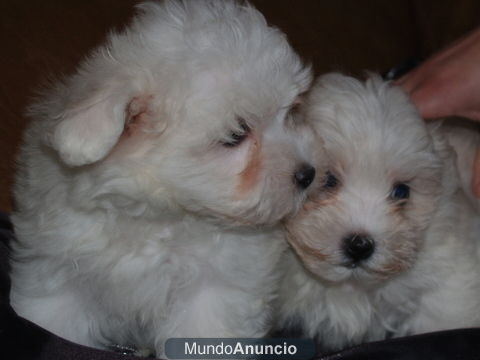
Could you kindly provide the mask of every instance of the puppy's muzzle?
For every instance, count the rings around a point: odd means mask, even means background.
[[[343,239],[343,251],[346,256],[353,261],[352,265],[368,259],[373,253],[375,248],[375,244],[373,239],[369,235],[356,233],[348,236]]]
[[[313,181],[315,177],[316,172],[315,168],[310,165],[306,164],[304,164],[295,172],[294,177],[294,182],[299,188],[304,189],[308,188]]]

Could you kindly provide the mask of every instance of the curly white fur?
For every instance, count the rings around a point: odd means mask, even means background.
[[[321,77],[313,90],[308,104],[307,117],[315,122],[325,148],[330,172],[339,182],[319,183],[315,194],[298,215],[288,223],[289,240],[296,252],[287,254],[286,274],[278,303],[278,327],[299,326],[306,335],[316,337],[328,349],[336,349],[362,342],[437,330],[480,325],[480,270],[478,234],[480,222],[477,214],[461,189],[452,151],[443,136],[438,124],[425,125],[403,91],[373,76],[364,83],[341,74],[331,74]],[[345,253],[342,240],[350,233],[365,233],[372,238],[375,246],[373,254],[359,263],[353,263]],[[398,182],[410,186],[410,197],[400,202],[389,195]]]
[[[86,345],[102,347],[112,343],[155,349],[160,357],[164,340],[169,337],[254,337],[264,335],[268,328],[269,308],[278,284],[276,266],[285,244],[277,226],[279,222],[296,211],[305,199],[306,190],[294,183],[294,175],[299,168],[315,161],[311,148],[312,132],[307,122],[298,120],[290,110],[310,84],[310,73],[290,47],[282,33],[267,25],[262,15],[248,4],[216,0],[189,0],[141,4],[132,25],[122,32],[111,34],[107,44],[99,48],[81,65],[76,73],[48,91],[31,109],[32,123],[26,134],[20,157],[15,193],[18,208],[12,218],[19,241],[13,245],[11,304],[19,314],[68,339]]]

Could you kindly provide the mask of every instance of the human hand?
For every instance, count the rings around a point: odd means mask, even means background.
[[[408,93],[424,118],[429,119],[450,116],[462,116],[473,120],[480,121],[480,27],[452,44],[448,47],[434,55],[418,67],[401,78],[396,82]]]
[[[460,116],[476,121],[480,121],[480,27],[431,57],[420,66],[396,81],[410,96],[424,118],[429,119],[451,116]],[[476,197],[480,199],[480,148],[476,154],[473,166],[472,179],[472,190]]]

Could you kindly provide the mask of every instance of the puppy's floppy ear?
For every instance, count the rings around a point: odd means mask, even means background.
[[[130,99],[127,94],[104,93],[91,96],[88,100],[81,103],[64,111],[49,135],[48,142],[53,148],[57,150],[62,160],[67,164],[73,166],[79,166],[93,163],[105,157],[117,142],[124,129],[126,118],[126,111]]]
[[[444,133],[443,120],[432,122],[427,122],[426,125],[427,130],[431,137],[433,141],[433,145],[436,152],[441,158],[443,161],[451,157],[451,149],[448,143]]]
[[[130,126],[145,125],[145,120],[152,118],[155,99],[148,91],[148,82],[126,80],[121,85],[112,81],[104,81],[108,85],[97,84],[78,87],[74,86],[61,88],[66,93],[75,92],[76,97],[64,99],[60,114],[52,117],[53,124],[46,136],[46,142],[57,151],[62,161],[71,166],[80,166],[94,163],[104,158],[112,149],[116,145],[125,129]]]
[[[456,191],[459,184],[459,176],[457,172],[456,158],[456,154],[447,139],[445,132],[444,121],[428,122],[426,126],[429,133],[432,138],[434,150],[441,160],[443,164],[442,173],[442,181],[444,194],[448,191]]]

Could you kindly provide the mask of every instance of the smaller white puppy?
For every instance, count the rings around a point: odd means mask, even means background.
[[[362,342],[443,329],[480,325],[480,270],[477,239],[478,217],[460,188],[452,151],[436,125],[427,126],[402,91],[374,76],[363,82],[336,73],[321,77],[313,90],[307,106],[307,118],[315,121],[325,149],[329,168],[312,199],[296,217],[287,224],[290,242],[296,253],[288,255],[287,271],[279,299],[278,328],[299,327],[304,335],[315,337],[327,349],[333,350]]]

